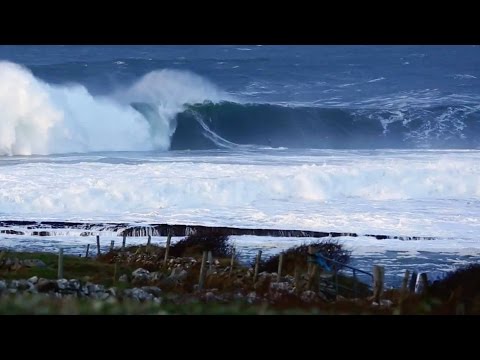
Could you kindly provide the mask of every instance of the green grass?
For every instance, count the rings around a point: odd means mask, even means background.
[[[111,287],[114,283],[113,278],[115,271],[115,265],[108,263],[97,261],[93,258],[87,258],[72,256],[64,256],[64,278],[89,281]],[[33,267],[31,268],[23,267],[15,271],[9,271],[4,268],[0,268],[0,278],[5,279],[24,279],[36,276],[40,278],[53,279],[57,279],[58,269],[58,254],[39,252],[24,252],[20,253],[10,252],[4,255],[4,258],[17,259],[21,260],[30,259],[37,259],[43,261],[47,267]],[[135,268],[123,264],[117,266],[116,278],[123,274],[130,274]]]

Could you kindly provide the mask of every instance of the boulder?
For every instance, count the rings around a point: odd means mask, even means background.
[[[306,291],[304,291],[301,295],[301,300],[307,302],[313,302],[317,296],[315,292],[308,290]]]
[[[60,279],[56,281],[58,282],[57,283],[58,289],[63,290],[67,289],[68,287],[68,280],[66,279]]]
[[[161,295],[162,291],[160,288],[153,286],[143,286],[141,289],[146,292],[154,296],[154,297],[158,297]]]
[[[38,282],[38,277],[36,276],[32,276],[34,277],[29,278],[27,281],[33,284],[39,283]]]
[[[72,279],[68,281],[68,288],[71,290],[75,290],[77,291],[81,289],[81,284],[79,280],[75,279]]]
[[[28,267],[38,267],[42,268],[46,267],[46,264],[42,261],[38,259],[26,259],[21,262],[23,266]]]
[[[38,283],[36,284],[36,288],[38,292],[44,293],[52,291],[56,291],[58,290],[58,286],[56,281],[52,280],[44,279],[39,279]]]
[[[18,283],[17,288],[20,291],[29,290],[35,286],[26,280],[19,280]]]
[[[178,281],[182,281],[185,280],[188,274],[185,270],[179,267],[173,269],[169,277],[170,279]]]
[[[138,268],[132,272],[132,277],[136,280],[149,280],[150,278],[150,273],[149,271],[142,268]]]

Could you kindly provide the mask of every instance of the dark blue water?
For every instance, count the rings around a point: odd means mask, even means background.
[[[171,69],[193,72],[207,79],[235,98],[231,102],[218,105],[208,103],[189,107],[175,118],[176,132],[172,135],[171,150],[208,149],[248,144],[277,147],[302,148],[480,148],[480,46],[246,46],[182,46],[0,46],[0,58],[21,64],[29,68],[35,76],[51,84],[80,83],[93,95],[106,95],[131,85],[150,72],[161,69]],[[220,137],[213,139],[208,134],[209,130]]]

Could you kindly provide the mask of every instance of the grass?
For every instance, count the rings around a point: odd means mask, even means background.
[[[170,248],[170,255],[175,257],[194,256],[202,255],[203,251],[211,251],[214,257],[225,258],[231,257],[233,252],[233,246],[228,243],[228,236],[223,234],[213,232],[206,234],[195,234],[188,236],[174,244]]]
[[[296,267],[301,270],[305,270],[308,264],[307,261],[308,248],[312,247],[317,251],[329,258],[344,264],[348,263],[350,259],[350,252],[342,247],[338,242],[328,240],[324,241],[318,241],[308,244],[304,244],[290,248],[282,252],[283,258],[282,273],[293,275]],[[271,272],[276,272],[278,268],[280,254],[277,254],[261,262],[259,268],[260,272],[264,271]]]
[[[115,272],[115,264],[97,261],[93,258],[88,258],[64,255],[64,278],[71,279],[77,279],[85,281],[89,281],[107,286],[114,285],[113,277]],[[37,259],[43,261],[47,267],[35,267],[29,268],[25,267],[12,271],[4,268],[0,268],[0,278],[5,279],[26,279],[35,276],[48,279],[57,279],[58,271],[58,254],[39,252],[24,252],[20,253],[10,252],[3,256],[12,259],[16,258],[20,260],[31,259]],[[124,273],[130,274],[135,269],[131,266],[120,264],[117,267],[117,278]]]
[[[25,293],[13,295],[3,293],[0,297],[0,314],[460,314],[480,314],[480,265],[472,265],[449,274],[445,279],[430,286],[425,294],[403,294],[398,290],[393,289],[385,291],[383,298],[393,301],[392,307],[371,307],[371,294],[366,284],[357,283],[357,289],[360,299],[352,301],[342,298],[352,298],[351,290],[344,290],[343,286],[353,289],[353,278],[339,274],[339,294],[341,298],[331,302],[318,301],[309,303],[292,294],[285,294],[278,299],[269,293],[270,280],[268,277],[254,285],[251,278],[239,281],[239,277],[245,277],[246,268],[237,263],[232,277],[228,277],[228,272],[208,275],[206,281],[206,289],[218,289],[214,293],[219,295],[240,292],[245,295],[254,290],[260,298],[253,304],[237,301],[205,303],[195,292],[195,286],[198,282],[201,255],[204,249],[221,249],[220,253],[229,253],[225,238],[217,238],[217,245],[207,242],[204,247],[199,246],[202,237],[187,237],[183,243],[182,253],[195,258],[198,262],[187,271],[187,277],[180,283],[166,277],[148,285],[159,286],[162,290],[163,304],[142,303],[132,300],[111,300],[101,301],[90,299],[64,298],[59,299],[40,294],[31,294]],[[122,289],[145,284],[114,282],[115,265],[117,278],[123,274],[131,274],[133,270],[142,267],[152,271],[160,271],[169,276],[171,270],[162,268],[165,248],[152,246],[133,246],[126,249],[130,254],[135,253],[135,261],[128,261],[125,253],[118,250],[103,254],[97,258],[88,258],[72,256],[64,256],[64,277],[70,279],[75,278],[84,282],[89,281],[109,287],[113,286]],[[23,268],[13,270],[0,267],[0,279],[24,279],[35,276],[51,279],[57,279],[58,254],[39,252],[0,252],[0,264],[5,258],[22,260],[29,259],[37,259],[43,261],[47,267]],[[296,262],[307,268],[306,256],[307,244],[284,251],[284,268],[283,275],[294,272]],[[263,265],[263,271],[276,272],[278,264],[278,256],[268,259]],[[230,257],[214,257],[220,261],[221,267],[230,266]],[[341,247],[328,245],[340,255],[349,257],[349,253],[343,253]],[[266,299],[274,300],[269,304],[266,303]]]

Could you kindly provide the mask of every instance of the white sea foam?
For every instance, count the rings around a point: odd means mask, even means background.
[[[31,219],[141,221],[333,231],[417,236],[474,237],[480,229],[480,151],[385,151],[381,152],[331,151],[294,155],[289,150],[264,154],[259,151],[201,156],[183,152],[170,156],[142,158],[137,154],[130,159],[83,157],[62,157],[57,160],[49,158],[47,164],[40,159],[0,161],[0,217],[4,219]]]
[[[94,96],[82,85],[52,85],[35,78],[29,70],[16,64],[8,62],[0,62],[0,107],[3,111],[0,115],[0,155],[23,155],[101,151],[164,150],[170,147],[170,138],[176,126],[172,121],[177,113],[183,110],[183,106],[188,103],[202,102],[206,100],[215,101],[229,98],[207,81],[199,76],[188,72],[168,70],[153,71],[147,74],[127,89],[120,89],[110,96]],[[129,105],[133,102],[147,102],[152,105],[155,114],[147,119]]]

